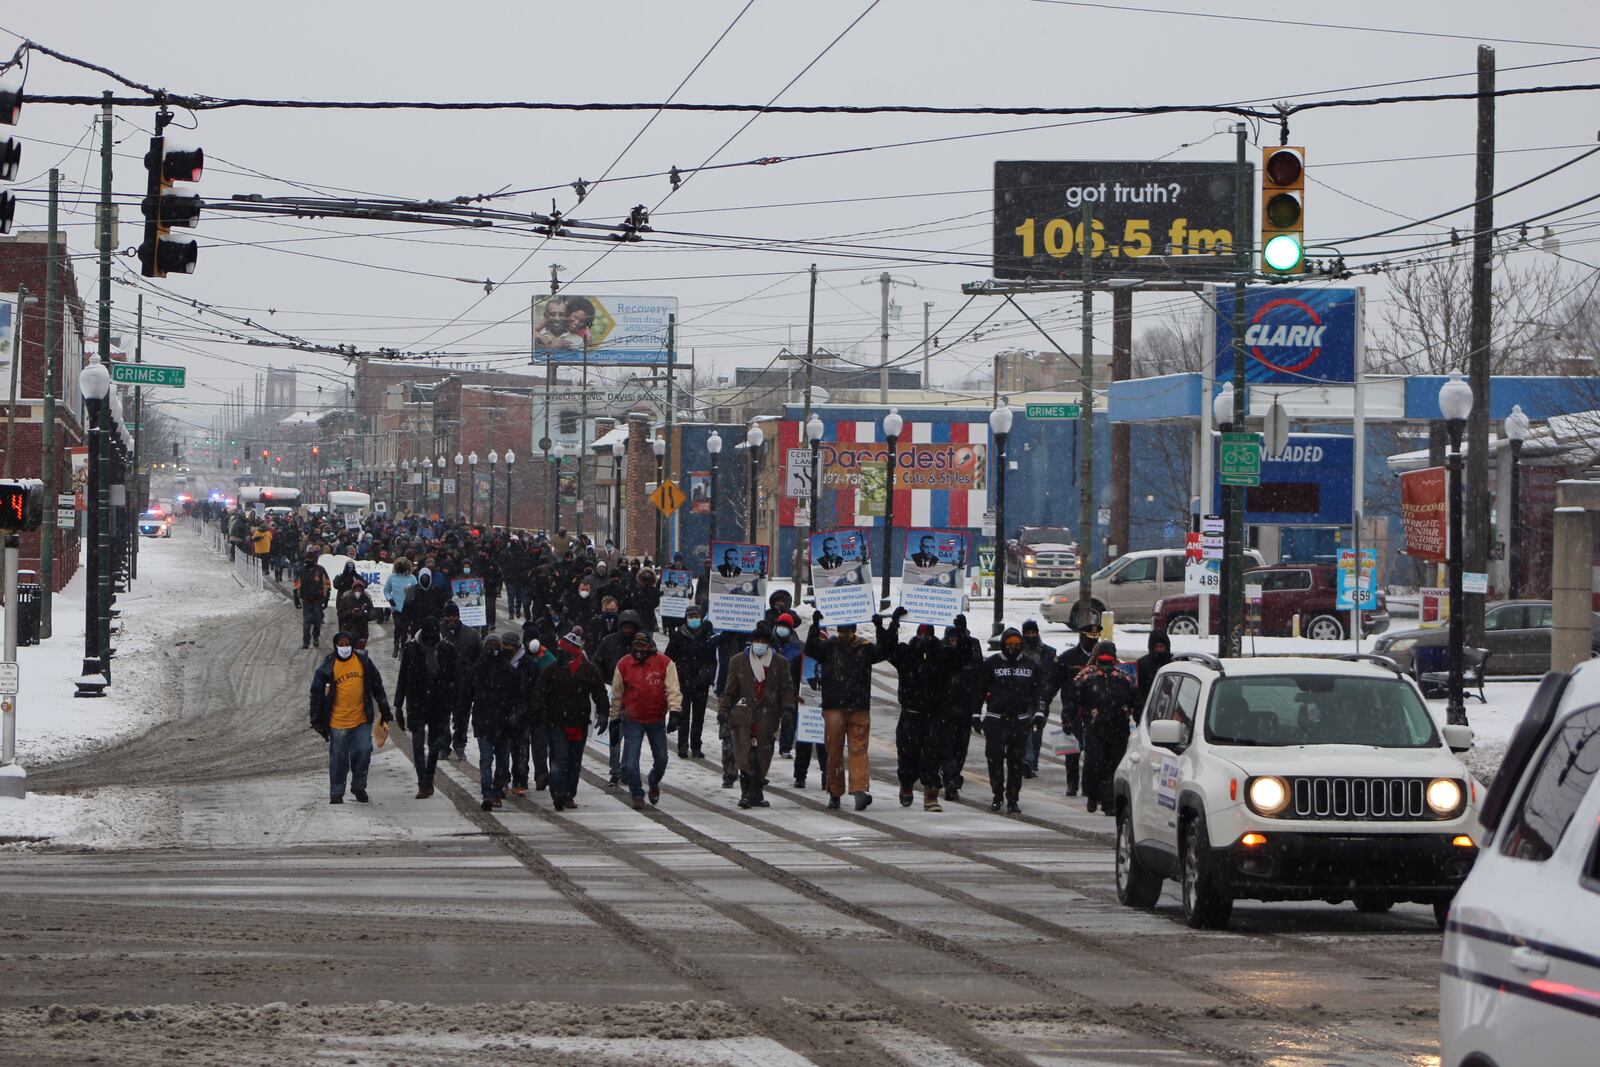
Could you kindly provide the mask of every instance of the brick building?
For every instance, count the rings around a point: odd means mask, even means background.
[[[45,478],[43,444],[47,325],[46,275],[49,256],[48,235],[43,232],[21,232],[0,238],[0,293],[12,301],[24,286],[28,296],[39,300],[23,308],[19,363],[15,364],[16,403],[13,411],[9,407],[12,366],[9,357],[0,373],[0,408],[13,418],[10,470],[11,477]],[[48,355],[55,366],[55,484],[57,493],[72,492],[70,449],[84,444],[78,381],[89,339],[85,305],[79,293],[65,234],[60,235],[56,256],[61,318],[57,346]],[[62,529],[55,534],[53,585],[58,592],[74,574],[78,565],[79,545],[76,529]],[[36,531],[23,535],[19,568],[40,572],[40,534]],[[0,450],[4,447],[6,430],[0,428]],[[53,511],[56,502],[47,499],[46,511]]]

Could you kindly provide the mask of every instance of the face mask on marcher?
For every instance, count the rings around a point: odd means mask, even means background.
[[[770,646],[766,643],[757,642],[752,644],[751,648],[753,653],[758,657],[763,657],[767,655],[770,650]]]
[[[790,628],[786,626],[778,626],[775,630],[776,635],[781,638],[788,638],[792,632]]]
[[[580,589],[579,594],[580,598],[584,599],[588,599],[591,595],[591,591],[586,589]]]
[[[335,649],[336,655],[342,660],[350,658],[354,651],[351,646],[337,646]]]
[[[685,626],[691,630],[697,630],[703,621],[699,618],[692,617],[685,620]]]

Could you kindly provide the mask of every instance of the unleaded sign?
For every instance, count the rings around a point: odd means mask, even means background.
[[[143,386],[162,386],[180,388],[185,387],[186,369],[182,367],[139,363],[124,363],[112,362],[110,366],[111,380],[116,383]]]

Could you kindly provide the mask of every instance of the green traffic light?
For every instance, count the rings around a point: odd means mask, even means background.
[[[1263,262],[1269,269],[1280,272],[1292,271],[1300,265],[1304,256],[1304,250],[1299,238],[1290,234],[1279,234],[1269,239],[1262,250]]]

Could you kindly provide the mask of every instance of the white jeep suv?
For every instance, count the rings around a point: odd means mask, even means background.
[[[1129,906],[1153,907],[1166,877],[1181,882],[1184,919],[1195,928],[1225,928],[1235,899],[1352,901],[1363,911],[1382,912],[1399,900],[1431,903],[1440,925],[1476,856],[1478,786],[1454,753],[1471,747],[1470,728],[1437,725],[1414,682],[1379,657],[1218,659],[1187,653],[1160,670],[1114,779],[1118,900]]]

